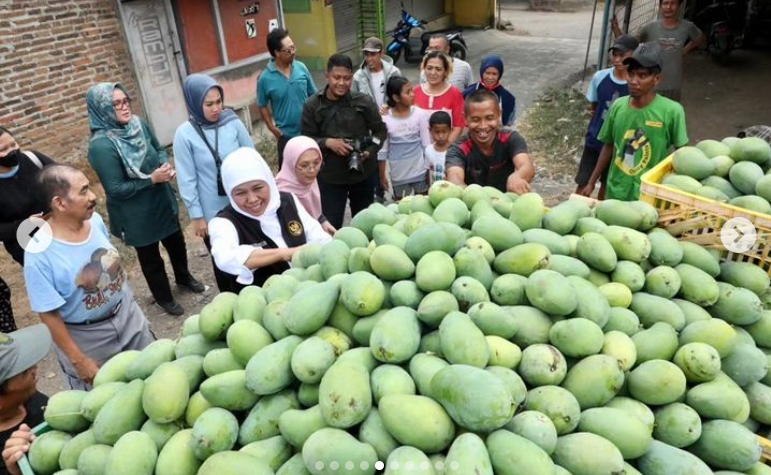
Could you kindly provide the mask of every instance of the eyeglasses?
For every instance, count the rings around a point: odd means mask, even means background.
[[[130,98],[127,97],[123,99],[118,101],[113,101],[112,103],[115,109],[121,109],[125,107],[127,108],[131,106],[130,105],[132,101]]]
[[[296,51],[296,46],[293,45],[288,48],[283,49],[279,50],[280,52],[290,54],[294,54]]]
[[[298,171],[305,173],[307,173],[318,170],[322,167],[323,163],[324,162],[317,162],[317,163],[299,166],[296,167]]]

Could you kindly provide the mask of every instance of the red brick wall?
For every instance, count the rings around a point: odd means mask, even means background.
[[[90,136],[84,95],[92,84],[102,81],[114,81],[123,83],[134,98],[134,113],[142,114],[138,91],[130,65],[127,45],[122,32],[115,0],[0,0],[0,124],[9,128],[23,147],[37,149],[57,160],[72,160],[72,153],[81,153]]]

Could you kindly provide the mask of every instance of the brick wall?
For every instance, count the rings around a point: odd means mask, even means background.
[[[71,161],[74,154],[82,153],[89,137],[89,132],[85,101],[85,94],[90,86],[99,81],[116,81],[125,85],[134,99],[134,112],[142,115],[137,86],[130,68],[130,59],[118,16],[116,0],[0,0],[0,123],[10,129],[23,148],[37,149],[58,161]]]

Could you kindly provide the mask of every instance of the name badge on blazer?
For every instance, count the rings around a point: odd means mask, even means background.
[[[267,246],[267,242],[265,241],[261,241],[253,244],[251,245],[257,248],[263,248]]]

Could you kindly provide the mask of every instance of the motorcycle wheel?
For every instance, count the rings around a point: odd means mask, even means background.
[[[467,55],[467,48],[459,41],[452,41],[450,46],[451,52],[451,57],[462,59],[460,60],[465,60]]]
[[[713,37],[709,48],[713,61],[722,66],[728,66],[730,53],[733,48],[730,38],[717,38]]]
[[[394,66],[400,58],[402,50],[401,48],[398,49],[394,52],[389,51],[390,48],[387,48],[387,55],[392,59]]]

